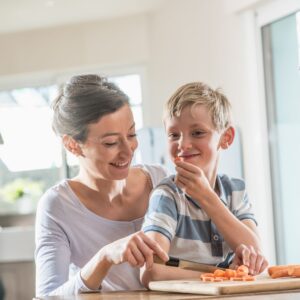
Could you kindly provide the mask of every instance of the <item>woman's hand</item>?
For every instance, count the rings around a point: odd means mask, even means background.
[[[231,265],[230,264],[230,268],[235,269],[239,266],[242,265],[246,265],[249,269],[249,273],[252,275],[256,275],[261,273],[265,270],[268,265],[268,263],[264,256],[260,253],[260,251],[255,250],[253,246],[247,246],[243,244],[241,244],[236,248],[235,252],[235,256]]]
[[[116,264],[127,262],[134,267],[141,267],[145,264],[147,270],[151,269],[153,262],[153,255],[154,253],[160,257],[163,261],[167,261],[169,259],[168,255],[160,246],[157,242],[148,237],[144,232],[140,231],[121,239],[116,241],[104,247],[104,251],[106,260],[111,263]]]

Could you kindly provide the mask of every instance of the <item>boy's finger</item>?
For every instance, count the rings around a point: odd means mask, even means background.
[[[193,173],[187,170],[182,168],[183,167],[176,166],[175,169],[179,175],[183,176],[187,178],[193,178],[195,175],[195,173]]]
[[[260,269],[259,273],[261,273],[267,268],[268,264],[268,262],[264,259],[263,263]]]
[[[264,261],[264,257],[260,255],[257,255],[256,262],[254,270],[254,275],[255,275],[259,274]]]
[[[242,263],[247,266],[249,266],[250,262],[250,250],[246,247],[244,246],[241,253],[242,255],[241,254],[242,258]]]
[[[196,174],[199,173],[200,168],[190,163],[183,161],[176,161],[176,165],[188,171]]]
[[[257,258],[257,254],[253,247],[251,246],[250,247],[249,265],[249,270],[250,274],[252,274],[253,275],[255,271],[256,262]]]

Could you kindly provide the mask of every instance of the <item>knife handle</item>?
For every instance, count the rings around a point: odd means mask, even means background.
[[[153,256],[154,263],[166,265],[167,266],[178,267],[179,265],[180,260],[177,258],[176,258],[169,256],[169,260],[166,262],[161,259],[161,258],[156,255]]]

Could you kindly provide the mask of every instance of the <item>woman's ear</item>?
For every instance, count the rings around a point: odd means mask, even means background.
[[[82,150],[78,142],[71,137],[67,135],[65,135],[62,137],[62,141],[65,148],[70,152],[76,156],[80,156],[82,154]]]
[[[226,149],[233,143],[235,135],[235,129],[231,126],[227,128],[222,135],[221,140],[221,147],[222,149]]]

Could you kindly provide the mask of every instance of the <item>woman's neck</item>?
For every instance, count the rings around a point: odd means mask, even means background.
[[[126,183],[126,177],[125,179],[117,180],[109,180],[101,178],[97,178],[83,171],[80,171],[78,175],[72,179],[72,181],[80,183],[89,190],[98,193],[102,195],[105,195],[105,198],[108,197],[108,199],[112,199],[121,194],[125,187]]]

